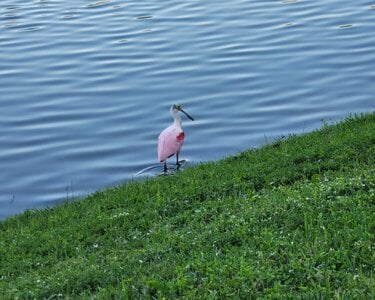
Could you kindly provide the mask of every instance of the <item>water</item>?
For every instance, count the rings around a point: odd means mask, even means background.
[[[225,1],[103,1],[41,1],[1,0],[0,8],[0,220],[29,208],[40,208],[85,195],[99,189],[125,182],[141,173],[157,173],[156,142],[159,132],[172,121],[168,111],[171,104],[180,103],[197,121],[184,120],[186,139],[181,156],[190,165],[203,161],[214,160],[272,141],[283,134],[307,132],[322,125],[322,119],[329,122],[338,120],[352,113],[373,111],[375,107],[375,3],[370,1],[308,1],[243,0]]]

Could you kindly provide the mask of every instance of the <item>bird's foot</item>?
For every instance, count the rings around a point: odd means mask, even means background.
[[[180,161],[176,162],[176,165],[180,166],[185,164],[186,162],[186,160],[178,160]]]
[[[177,164],[176,162],[176,170],[180,170],[180,168],[183,168],[185,166],[186,162],[186,160],[180,160],[180,162],[179,160]]]

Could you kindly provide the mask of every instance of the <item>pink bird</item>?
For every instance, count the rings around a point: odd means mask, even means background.
[[[166,160],[172,156],[176,154],[176,165],[180,166],[179,159],[179,153],[183,144],[185,135],[181,126],[181,120],[178,114],[179,111],[185,114],[190,120],[194,120],[188,113],[184,111],[180,105],[172,105],[170,109],[170,113],[174,119],[173,124],[168,127],[161,132],[158,138],[158,158],[160,162],[164,163],[164,172],[167,172],[167,167]]]

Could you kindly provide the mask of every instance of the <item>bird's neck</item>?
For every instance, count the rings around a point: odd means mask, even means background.
[[[174,120],[174,121],[173,125],[176,126],[181,127],[181,120],[179,116],[177,111],[171,111],[171,114]]]
[[[177,115],[174,116],[174,121],[173,125],[176,126],[181,127],[181,120],[179,116]]]

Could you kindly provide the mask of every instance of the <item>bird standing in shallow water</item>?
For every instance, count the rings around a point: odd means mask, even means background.
[[[176,165],[179,166],[179,153],[181,148],[183,144],[185,135],[181,126],[181,120],[178,114],[179,111],[185,114],[190,120],[194,120],[188,113],[184,111],[180,105],[171,105],[170,113],[174,119],[173,124],[168,127],[161,132],[158,138],[158,157],[159,161],[164,163],[164,172],[167,172],[167,167],[166,160],[172,156],[176,154]]]

